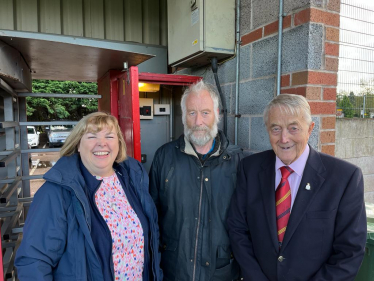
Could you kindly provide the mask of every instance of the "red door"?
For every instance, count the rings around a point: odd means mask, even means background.
[[[141,161],[140,127],[139,97],[138,84],[138,67],[130,67],[128,72],[124,72],[120,77],[118,84],[118,103],[119,101],[118,110],[118,116],[119,124],[125,140],[127,148],[127,155]]]

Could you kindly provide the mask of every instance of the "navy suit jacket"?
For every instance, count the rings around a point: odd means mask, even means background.
[[[276,224],[275,195],[275,153],[271,150],[251,155],[243,159],[239,166],[237,188],[233,196],[227,220],[232,248],[235,257],[239,263],[245,280],[261,281],[265,280],[276,281],[306,280],[310,281],[325,280],[354,280],[363,259],[365,248],[367,227],[365,210],[363,178],[361,170],[357,167],[340,159],[318,152],[311,148],[297,195],[293,206],[281,249],[278,243]],[[310,190],[305,188],[309,182]]]

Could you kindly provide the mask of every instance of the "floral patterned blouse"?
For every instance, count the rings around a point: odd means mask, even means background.
[[[142,276],[144,265],[144,237],[142,225],[137,215],[129,203],[125,193],[115,172],[114,174],[108,177],[95,177],[99,180],[103,180],[95,195],[95,202],[111,233],[112,241],[112,254],[114,266],[115,280],[129,280],[133,281],[142,280]]]

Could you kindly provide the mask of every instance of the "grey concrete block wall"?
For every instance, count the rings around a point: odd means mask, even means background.
[[[316,150],[320,151],[319,145],[320,127],[320,118],[318,117],[312,117],[312,120],[315,124],[314,128],[309,139],[309,142],[310,146]]]
[[[232,104],[232,100],[231,95],[232,97],[232,90],[233,86],[232,84],[228,84],[223,86],[222,85],[221,89],[225,98],[226,104],[226,106],[228,114],[234,114],[235,107],[236,106]]]
[[[371,193],[373,192],[374,194],[374,174],[369,174],[371,175],[364,175],[364,181],[365,189],[365,193]],[[374,203],[374,201],[371,202]]]
[[[252,80],[247,82],[241,82],[239,89],[239,110],[240,114],[261,115],[267,104],[274,98],[275,88],[275,78],[269,78],[265,79]],[[236,101],[235,96],[233,100],[234,104]]]
[[[360,167],[364,176],[365,194],[365,201],[374,203],[374,119],[344,119],[336,119],[336,133],[335,156],[341,158]]]
[[[374,119],[337,119],[336,124],[336,145],[335,152],[336,156],[345,159],[360,157],[374,156]]]
[[[253,15],[252,24],[252,29],[256,29],[258,27],[278,20],[279,10],[279,0],[266,0],[262,1],[256,1],[253,6],[252,17]],[[315,6],[319,6],[323,5],[323,0],[284,0],[284,13],[287,14],[292,11],[304,8],[310,7],[310,5]],[[242,0],[242,7],[247,4],[251,0]],[[248,21],[249,16],[245,17],[245,21]]]
[[[247,34],[261,26],[265,25],[278,20],[279,10],[279,0],[272,0],[256,1],[254,5],[253,0],[241,0],[240,27],[241,36]],[[284,14],[288,14],[293,11],[298,10],[312,6],[321,8],[326,4],[324,0],[284,0]],[[253,5],[253,11],[251,9]]]
[[[364,196],[365,202],[367,202],[374,203],[374,192],[365,192]]]
[[[245,34],[249,33],[251,30],[251,0],[241,0],[240,7],[240,31],[242,35]]]
[[[321,69],[322,65],[322,61],[324,60],[323,52],[324,32],[324,26],[323,26],[319,24],[308,24],[309,26],[309,34],[308,38],[309,42],[308,47],[308,69]]]
[[[253,117],[251,118],[250,139],[250,150],[254,152],[258,152],[266,150],[271,149],[271,147],[268,134],[263,120],[263,119],[262,115],[261,117]]]
[[[314,24],[305,24],[284,32],[282,50],[282,73],[286,73],[309,69],[320,69],[322,65],[322,49],[323,29],[322,25]],[[277,56],[278,40],[278,36],[273,36],[253,43],[253,53],[256,54],[253,58],[253,78],[276,74],[277,68],[276,69],[278,54]],[[309,53],[305,53],[307,49]]]
[[[247,150],[249,149],[249,126],[250,118],[248,117],[242,117],[238,119],[238,144],[242,149]],[[228,125],[227,132],[227,137],[231,143],[235,143],[235,117],[233,116],[228,116],[227,127]],[[219,124],[219,129],[223,130],[223,119]]]

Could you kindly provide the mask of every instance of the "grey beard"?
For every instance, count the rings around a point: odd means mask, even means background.
[[[218,127],[216,122],[212,127],[212,129],[211,129],[207,126],[194,126],[190,129],[186,124],[184,127],[184,133],[187,138],[190,142],[196,146],[200,147],[205,145],[211,140],[215,138],[218,132]],[[193,133],[196,131],[204,131],[204,135],[195,136]]]

